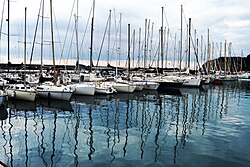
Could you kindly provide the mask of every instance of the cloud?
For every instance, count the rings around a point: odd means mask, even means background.
[[[112,49],[115,50],[114,46],[118,39],[117,34],[119,19],[119,14],[122,13],[122,32],[123,54],[126,55],[127,43],[127,25],[131,23],[131,31],[136,30],[136,40],[138,43],[138,32],[140,27],[142,31],[141,38],[143,40],[145,25],[145,19],[150,19],[151,25],[154,23],[154,42],[157,46],[158,40],[158,32],[161,26],[162,18],[161,8],[164,7],[164,26],[170,29],[173,42],[175,32],[177,35],[177,39],[180,39],[180,6],[183,5],[184,15],[184,28],[183,33],[186,34],[186,26],[188,18],[192,18],[192,27],[197,30],[197,36],[207,36],[207,29],[210,28],[210,34],[212,42],[223,42],[226,40],[233,43],[236,54],[239,55],[243,49],[246,54],[250,53],[249,42],[248,43],[250,21],[249,12],[250,1],[242,0],[229,0],[225,1],[211,0],[178,0],[174,1],[170,0],[95,0],[95,11],[94,36],[94,49],[95,57],[99,52],[100,48],[110,10],[112,11],[111,41]],[[55,38],[59,42],[58,33],[61,43],[56,43],[58,55],[60,55],[62,45],[66,39],[65,50],[65,58],[70,53],[75,56],[75,39],[74,18],[71,18],[70,29],[67,30],[68,25],[71,14],[76,14],[76,4],[77,0],[67,0],[63,1],[57,0],[53,0]],[[21,1],[11,2],[11,34],[23,34],[24,7],[28,8],[29,37],[32,42],[40,5],[40,1],[23,0]],[[90,22],[87,26],[87,23],[93,2],[93,0],[79,0],[78,8],[79,22],[79,36],[81,41],[85,35],[82,52],[83,58],[87,59],[89,54],[90,36]],[[49,1],[45,1],[45,39],[50,40],[49,16],[50,14],[49,7]],[[1,52],[5,51],[6,37],[1,40]],[[107,36],[103,48],[103,55],[107,54]],[[2,32],[7,32],[6,21],[4,21]],[[4,20],[7,18],[7,2],[5,5]],[[48,50],[47,54],[51,54],[47,45]],[[40,33],[38,33],[37,38],[40,38]],[[15,45],[13,40],[11,45]],[[39,53],[39,48],[35,50]],[[21,35],[18,39],[22,39]],[[20,46],[17,42],[16,46]],[[68,50],[72,47],[72,51]],[[74,7],[72,2],[75,2]],[[42,27],[39,24],[39,29]],[[68,32],[67,39],[65,38]]]

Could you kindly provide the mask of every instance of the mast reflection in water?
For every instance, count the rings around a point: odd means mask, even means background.
[[[1,134],[0,143],[1,148],[0,159],[9,166],[119,166],[164,166],[168,165],[187,166],[247,166],[250,162],[248,144],[250,133],[250,115],[249,111],[250,97],[249,84],[238,83],[234,85],[212,86],[205,91],[200,89],[180,89],[182,95],[175,95],[159,94],[153,91],[141,92],[130,94],[117,94],[106,96],[73,96],[70,102],[55,101],[51,102],[44,100],[33,103],[27,102],[9,101],[6,107],[1,107],[1,125],[0,130]]]

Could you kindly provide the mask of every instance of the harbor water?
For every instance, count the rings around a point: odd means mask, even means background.
[[[60,101],[41,99],[35,102],[15,101],[9,100],[5,106],[1,106],[0,117],[0,160],[10,167],[17,166],[50,166],[69,167],[73,166],[130,167],[173,166],[212,167],[217,166],[238,167],[250,166],[250,151],[249,147],[250,133],[250,82],[239,81],[218,86],[211,85],[201,89],[181,88],[179,94],[163,93],[158,93],[154,91],[145,91],[128,94],[121,93],[105,96],[73,96],[70,101]]]

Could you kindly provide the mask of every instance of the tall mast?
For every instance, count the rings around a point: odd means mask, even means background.
[[[24,83],[26,83],[26,23],[27,11],[27,7],[25,7],[25,22],[24,27],[25,25],[24,32]]]
[[[8,22],[8,37],[7,35],[8,41],[8,72],[9,72],[10,58],[10,0],[8,0],[8,20],[7,18]]]
[[[79,58],[80,60],[79,56],[79,52],[78,37],[78,17],[79,16],[75,15],[75,28],[76,42],[76,47],[77,55],[76,70],[77,74],[79,71]]]
[[[180,51],[179,54],[180,54],[179,56],[180,60],[179,58],[180,64],[180,72],[181,70],[181,66],[182,68],[181,64],[182,58],[181,60],[182,54],[182,34],[183,20],[183,7],[181,4],[181,26],[180,39],[180,49],[179,47]]]
[[[145,42],[144,49],[144,70],[146,70],[146,59],[147,55],[146,57],[147,49],[147,41],[146,43],[147,39],[147,19],[145,19],[145,37],[144,44]]]
[[[108,35],[108,46],[107,59],[107,66],[109,64],[110,60],[110,39],[111,25],[111,9],[109,12],[109,22]]]
[[[190,55],[191,51],[190,53],[191,41],[191,18],[189,18],[189,27],[188,31],[189,29],[188,34],[189,34],[188,37],[188,61],[187,59],[188,63],[188,69],[190,69]]]
[[[200,48],[201,56],[200,54],[201,58],[200,57],[201,60],[201,64],[203,64],[203,37],[201,34]],[[203,65],[202,66],[202,71],[203,69]]]
[[[52,42],[51,40],[52,44],[52,58],[53,62],[54,74],[54,78],[55,84],[57,80],[56,75],[55,61],[54,46],[54,41],[53,26],[53,19],[52,15],[53,17],[52,4],[52,0],[50,0],[50,15],[51,21],[50,19],[51,23],[51,38]]]
[[[128,74],[127,78],[129,81],[130,75],[130,24],[128,24]]]
[[[79,70],[79,58],[80,60],[79,52],[79,48],[78,33],[78,12],[79,4],[78,6],[79,1],[77,0],[77,9],[75,17],[75,26],[76,40],[76,46],[77,56],[76,71],[78,74]]]
[[[167,67],[168,62],[167,64],[168,60],[169,46],[169,39],[170,31],[168,27],[167,32],[167,37],[166,50],[165,64],[165,68],[167,68]]]
[[[150,67],[150,63],[149,60],[150,59],[149,55],[150,57],[149,52],[149,39],[150,31],[149,33],[150,29],[150,19],[149,19],[147,27],[147,36],[146,47],[147,61],[148,63],[149,61],[148,66],[149,67]]]
[[[120,13],[120,19],[119,32],[119,53],[118,54],[119,58],[118,56],[119,60],[119,65],[120,67],[120,62],[121,48],[121,31],[122,17],[122,13]]]
[[[41,69],[40,69],[42,73],[43,61],[43,38],[44,30],[43,32],[44,20],[44,0],[42,0],[42,17],[41,32]]]
[[[149,65],[152,61],[152,54],[153,40],[153,33],[154,29],[153,31],[154,27],[154,23],[152,23],[151,29],[151,33],[150,37],[151,35],[150,40],[150,47],[149,52],[150,62]]]
[[[139,40],[138,53],[138,67],[140,67],[140,60],[141,46],[141,28],[139,28]]]
[[[176,50],[177,46],[176,48],[177,43],[176,45],[177,39],[176,38],[176,34],[175,32],[174,45],[174,55],[173,64],[173,68],[175,68],[175,62],[176,54],[177,48]]]
[[[240,71],[242,74],[242,63],[243,65],[242,60],[243,54],[243,50],[241,50],[241,54],[240,67]],[[238,63],[238,62],[237,61],[237,63]]]
[[[93,33],[94,29],[93,28],[94,24],[93,26],[94,22],[94,18],[95,6],[95,0],[93,2],[93,13],[91,25],[91,39],[90,54],[90,68],[89,72],[92,72],[93,60],[92,61],[93,53]]]
[[[135,30],[133,30],[132,41],[133,41],[132,46],[133,44],[132,49],[133,47],[132,54],[132,63],[133,61],[132,65],[133,69],[135,66],[134,62],[134,58],[135,52],[134,54],[135,50]]]
[[[162,74],[163,72],[163,66],[164,62],[163,64],[164,60],[163,56],[164,58],[163,54],[164,55],[163,51],[164,53],[163,49],[164,51],[163,44],[163,12],[164,8],[162,6],[162,24],[160,32],[161,30],[160,35],[161,39],[160,37],[161,43],[160,47],[161,45],[161,60]]]
[[[119,29],[119,45],[117,49],[117,53],[118,51],[116,58],[116,78],[118,74],[118,64],[120,67],[120,61],[121,47],[121,26],[122,22],[121,24],[122,20],[122,13],[120,13]],[[119,58],[119,63],[118,61]]]
[[[226,75],[226,71],[227,67],[226,69],[227,64],[227,60],[226,56],[227,52],[226,54],[227,48],[227,42],[225,39],[224,50],[224,72]]]
[[[219,54],[220,58],[219,65],[220,71],[221,73],[221,69],[222,59],[222,42],[220,42],[220,53]]]

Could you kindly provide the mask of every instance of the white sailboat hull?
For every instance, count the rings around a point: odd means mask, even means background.
[[[82,83],[78,83],[80,84],[73,84],[66,86],[73,90],[73,94],[84,95],[94,95],[95,91],[95,85]]]
[[[114,89],[113,91],[111,87],[110,88],[106,87],[107,88],[101,87],[96,87],[95,92],[97,94],[113,94],[114,93]]]
[[[159,88],[159,83],[153,82],[145,82],[144,85],[144,89],[147,90],[157,90],[158,86]]]
[[[65,86],[57,86],[52,84],[54,83],[47,83],[37,86],[37,93],[39,97],[44,98],[48,98],[62,100],[69,100],[71,98],[73,91],[67,87]]]
[[[7,89],[6,92],[9,98],[12,98],[22,100],[30,101],[34,101],[36,96],[36,92],[31,91],[27,91],[17,90]]]
[[[118,91],[116,92],[129,93],[135,92],[134,91],[136,87],[135,85],[132,85],[124,83],[115,83],[113,84],[114,88]]]
[[[185,87],[199,87],[201,84],[201,79],[197,78],[185,78],[183,85]]]
[[[33,101],[34,101],[36,97],[36,91],[31,87],[27,85],[21,84],[13,84],[15,85],[11,85],[5,89],[6,93],[10,99],[11,98],[20,100]]]
[[[72,92],[68,92],[54,91],[38,91],[37,93],[39,97],[44,98],[62,100],[69,100],[71,98],[72,94]]]

